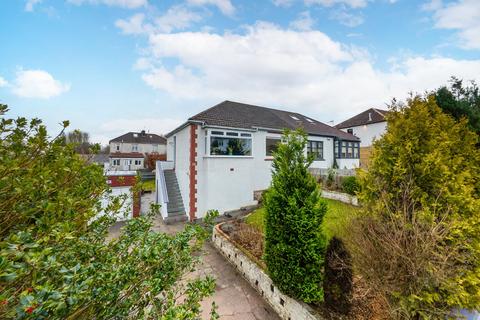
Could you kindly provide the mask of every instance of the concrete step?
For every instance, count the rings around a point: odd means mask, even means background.
[[[185,213],[184,215],[180,215],[171,217],[168,217],[164,218],[164,222],[167,224],[174,224],[172,223],[187,221],[188,219],[187,215]]]

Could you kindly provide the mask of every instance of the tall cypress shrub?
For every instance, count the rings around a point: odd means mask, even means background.
[[[284,293],[307,302],[323,301],[323,274],[324,258],[327,242],[320,227],[327,208],[326,203],[321,201],[318,185],[312,175],[308,172],[308,168],[312,162],[312,158],[306,156],[305,152],[307,140],[306,135],[303,131],[285,131],[282,141],[274,155],[271,187],[267,192],[265,197],[266,229],[265,259],[269,274],[274,282]]]

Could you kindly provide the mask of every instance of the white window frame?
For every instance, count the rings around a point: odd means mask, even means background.
[[[115,166],[120,166],[120,159],[112,159],[112,165]]]
[[[132,152],[138,152],[138,144],[132,144]]]
[[[206,157],[210,157],[225,158],[225,157],[232,158],[253,158],[254,143],[253,134],[252,132],[235,130],[236,129],[222,129],[212,128],[207,130],[206,135],[205,147]],[[251,149],[251,155],[211,155],[211,137],[230,138],[237,138],[248,139],[252,142],[250,143]],[[232,135],[236,133],[236,136]]]
[[[120,145],[118,144],[116,144],[116,151],[120,151]]]
[[[136,159],[135,161],[134,159],[134,164],[137,165],[142,165],[142,163],[141,159]]]

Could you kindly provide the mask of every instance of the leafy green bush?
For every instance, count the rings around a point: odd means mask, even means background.
[[[342,188],[343,192],[347,193],[351,195],[356,195],[357,192],[360,191],[360,185],[356,177],[354,176],[348,176],[350,177],[345,177],[342,182]]]
[[[323,290],[322,286],[324,257],[326,246],[326,240],[321,227],[323,218],[327,210],[326,204],[320,200],[320,193],[315,178],[307,171],[313,159],[305,157],[304,152],[306,145],[306,135],[301,131],[286,131],[274,157],[271,187],[266,194],[265,203],[266,218],[265,223],[266,228],[265,260],[269,274],[274,282],[283,292],[306,302],[322,301],[323,297]]]
[[[476,146],[479,137],[468,128],[466,118],[457,122],[438,107],[433,96],[411,98],[406,105],[394,104],[387,118],[388,122],[387,131],[382,138],[374,142],[373,158],[367,172],[360,172],[362,189],[359,195],[364,208],[362,215],[352,223],[351,236],[349,240],[355,260],[356,268],[378,296],[388,305],[392,318],[405,319],[442,319],[453,317],[452,310],[467,309],[480,309],[480,153]]]
[[[45,126],[37,119],[28,120],[24,118],[13,119],[3,118],[7,110],[6,105],[0,105],[0,256],[0,319],[197,319],[200,315],[200,300],[213,292],[215,285],[211,278],[185,281],[184,277],[196,264],[195,252],[206,235],[200,228],[191,226],[174,236],[151,231],[152,217],[140,217],[127,222],[120,235],[113,239],[109,238],[109,228],[115,222],[114,215],[119,212],[124,199],[112,198],[103,215],[99,216],[102,197],[108,197],[109,190],[101,168],[94,164],[89,164],[74,151],[74,145],[66,144],[61,134],[50,140]]]

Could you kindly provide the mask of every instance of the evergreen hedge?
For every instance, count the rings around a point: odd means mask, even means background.
[[[323,277],[324,257],[327,243],[326,239],[320,227],[327,210],[326,202],[321,201],[318,186],[314,178],[307,170],[313,160],[305,155],[305,151],[307,139],[304,131],[285,131],[282,141],[274,155],[272,183],[265,196],[266,230],[265,259],[268,271],[273,281],[284,293],[308,303],[323,300]]]

